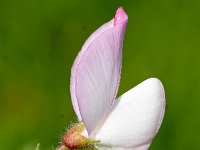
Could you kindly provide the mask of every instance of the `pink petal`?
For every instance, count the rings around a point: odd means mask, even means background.
[[[165,98],[164,89],[161,82],[157,78],[152,78],[143,82],[127,92],[117,99],[112,111],[102,127],[96,135],[94,139],[100,140],[101,144],[105,146],[106,145],[111,147],[132,148],[135,150],[146,150],[149,146],[153,139],[157,133],[161,125],[165,110]]]
[[[70,87],[73,106],[79,120],[83,120],[90,137],[96,133],[103,123],[109,112],[115,99],[117,93],[120,80],[121,66],[122,48],[124,36],[125,31],[128,18],[121,6],[117,11],[114,19],[103,25],[90,36],[83,46],[76,59],[73,65],[71,73],[71,83]]]

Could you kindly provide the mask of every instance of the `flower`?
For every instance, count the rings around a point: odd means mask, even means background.
[[[159,79],[151,78],[146,80],[116,99],[116,97],[120,81],[121,68],[122,64],[122,48],[125,30],[128,21],[128,17],[122,7],[119,7],[116,12],[115,17],[110,21],[99,28],[88,38],[75,60],[71,72],[71,80],[70,89],[73,107],[80,123],[77,123],[64,134],[62,143],[59,149],[79,149],[83,148],[88,149],[113,150],[126,150],[130,149],[135,150],[147,150],[158,131],[162,122],[165,110],[165,98],[164,89]]]

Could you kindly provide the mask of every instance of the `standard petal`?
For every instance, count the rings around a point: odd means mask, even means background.
[[[102,26],[90,36],[83,46],[76,59],[73,65],[71,75],[71,82],[70,89],[71,93],[72,101],[74,108],[79,120],[83,120],[90,137],[92,137],[101,126],[109,113],[111,109],[112,105],[117,93],[120,80],[121,66],[122,48],[124,36],[125,31],[128,18],[121,6],[117,11],[114,19],[110,21]]]
[[[97,134],[95,138],[100,140],[101,144],[111,146],[113,147],[132,148],[135,150],[146,150],[149,146],[154,137],[158,131],[162,122],[165,110],[165,98],[164,89],[161,82],[155,78],[150,78],[135,87],[118,98],[115,105],[114,104],[113,110],[107,119],[102,127]]]

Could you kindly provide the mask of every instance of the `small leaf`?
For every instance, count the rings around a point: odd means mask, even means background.
[[[35,150],[39,150],[40,144],[41,143],[38,143]]]

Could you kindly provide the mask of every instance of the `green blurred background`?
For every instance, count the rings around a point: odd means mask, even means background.
[[[111,1],[101,0],[97,1],[91,0],[17,0],[19,1],[11,0],[0,1],[0,150],[33,150],[39,142],[41,150],[49,150],[56,147],[62,134],[71,121],[77,121],[71,104],[69,88],[70,71],[73,61],[84,42],[89,35],[101,25],[112,18],[118,6],[123,6],[129,16],[129,21],[124,42],[123,57],[123,66],[121,83],[119,91],[119,96],[142,81],[150,77],[158,77],[163,83],[166,90],[167,105],[166,114],[161,129],[152,144],[150,150],[186,150],[190,149],[195,150],[200,148],[200,65],[200,1],[190,0],[126,0],[122,1],[110,0]]]

